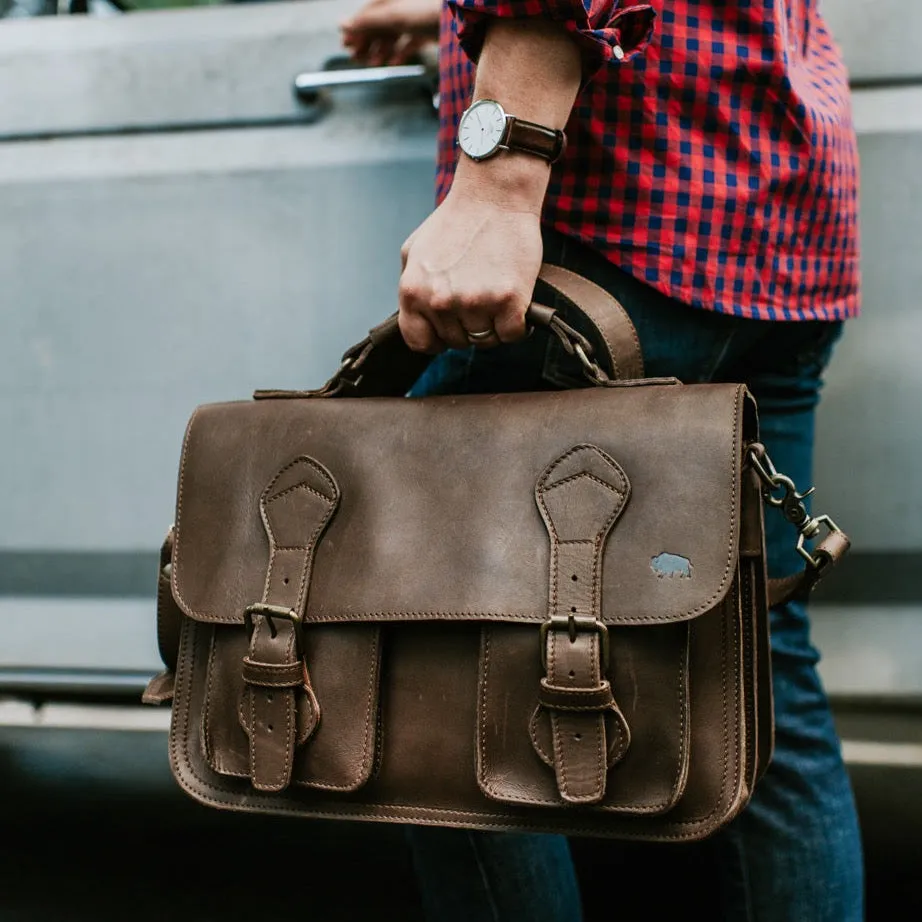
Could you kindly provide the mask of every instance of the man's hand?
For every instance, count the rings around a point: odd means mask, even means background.
[[[406,343],[416,351],[435,353],[447,348],[465,349],[472,344],[491,346],[521,338],[525,332],[524,318],[541,264],[543,251],[540,227],[540,194],[537,209],[514,210],[454,188],[431,216],[409,237],[402,250],[403,269],[399,290],[399,326]],[[489,337],[469,338],[469,334],[490,332]]]
[[[369,0],[352,18],[341,24],[344,45],[352,54],[354,58],[371,66],[395,65],[404,63],[413,57],[419,50],[437,39],[442,0]]]
[[[520,152],[501,152],[479,163],[461,154],[449,193],[437,210],[410,237],[402,249],[403,269],[399,292],[401,334],[413,350],[434,353],[447,347],[492,346],[521,338],[525,332],[524,317],[539,272],[543,253],[540,218],[551,170],[546,160]],[[580,83],[581,66],[578,48],[559,23],[537,18],[521,20],[498,19],[489,25],[477,69],[475,98],[495,98],[512,115],[556,129],[565,126]]]

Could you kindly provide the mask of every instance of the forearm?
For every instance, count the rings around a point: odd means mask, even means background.
[[[558,22],[536,19],[497,19],[488,26],[477,68],[474,100],[488,98],[498,100],[507,111],[520,118],[553,128],[563,128],[568,120],[580,85],[582,72],[579,49],[569,33]],[[466,195],[488,198],[507,209],[540,212],[549,179],[550,167],[544,160],[517,152],[509,155],[503,154],[477,163],[460,154],[453,187],[463,189]]]
[[[410,349],[432,353],[445,349],[484,348],[522,338],[526,333],[525,318],[544,254],[540,219],[551,173],[547,160],[513,148],[477,162],[459,150],[453,183],[446,197],[402,247],[403,270],[399,288],[399,328]],[[566,125],[581,85],[590,82],[601,67],[630,60],[652,35],[653,10],[648,4],[623,8],[619,0],[450,0],[461,50],[477,65],[473,101],[493,98],[512,116],[559,131]],[[487,126],[480,122],[480,135],[465,134],[466,119],[462,119],[461,132],[472,155],[491,153],[501,126],[494,122],[496,133],[486,134]],[[450,122],[457,114],[451,93],[467,92],[466,78],[459,84],[452,78],[441,87]],[[577,146],[573,146],[556,169],[580,169]],[[472,136],[485,143],[470,145]]]

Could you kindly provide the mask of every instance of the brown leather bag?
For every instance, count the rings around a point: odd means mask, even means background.
[[[533,306],[529,317],[579,358],[593,387],[550,392],[406,399],[402,396],[429,360],[406,350],[393,317],[347,354],[339,374],[317,392],[258,392],[254,401],[199,406],[188,425],[182,452],[175,523],[162,558],[158,623],[166,671],[151,682],[145,701],[173,701],[170,754],[174,775],[191,796],[216,807],[258,812],[647,839],[689,840],[706,836],[739,813],[770,758],[773,734],[762,494],[797,526],[807,571],[773,588],[777,598],[806,590],[849,544],[830,519],[809,517],[792,482],[775,471],[758,442],[756,404],[743,385],[681,385],[673,379],[645,380],[637,336],[622,307],[600,288],[556,266],[541,272],[572,325],[548,308]],[[829,532],[812,555],[802,547],[825,524]]]

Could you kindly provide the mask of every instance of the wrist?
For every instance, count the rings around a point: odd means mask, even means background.
[[[501,206],[506,210],[532,213],[540,216],[550,176],[550,164],[542,158],[518,151],[503,151],[486,160],[475,161],[460,152],[451,191],[464,193],[465,197]]]

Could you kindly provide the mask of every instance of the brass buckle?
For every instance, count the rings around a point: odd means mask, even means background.
[[[607,671],[609,662],[609,634],[607,626],[599,620],[570,614],[566,616],[554,616],[540,625],[541,660],[543,668],[547,670],[547,636],[550,630],[565,630],[568,634],[571,643],[575,643],[578,631],[595,630],[600,636],[602,671]]]
[[[811,516],[806,507],[804,500],[815,492],[815,488],[811,488],[804,493],[799,493],[796,486],[790,477],[778,472],[763,445],[756,443],[749,447],[749,458],[757,475],[762,483],[763,500],[769,505],[780,509],[786,520],[796,527],[798,534],[795,549],[811,569],[819,571],[830,561],[828,557],[812,555],[805,545],[807,540],[812,540],[823,526],[831,533],[842,531],[828,515]],[[776,495],[779,490],[783,491],[782,495]]]
[[[252,637],[254,629],[254,617],[259,616],[265,618],[269,626],[271,637],[276,638],[278,631],[275,623],[275,619],[289,621],[293,626],[296,637],[297,648],[300,653],[303,649],[302,639],[303,635],[303,618],[293,609],[282,606],[271,605],[264,603],[255,603],[246,607],[244,611],[245,626],[249,637]]]

